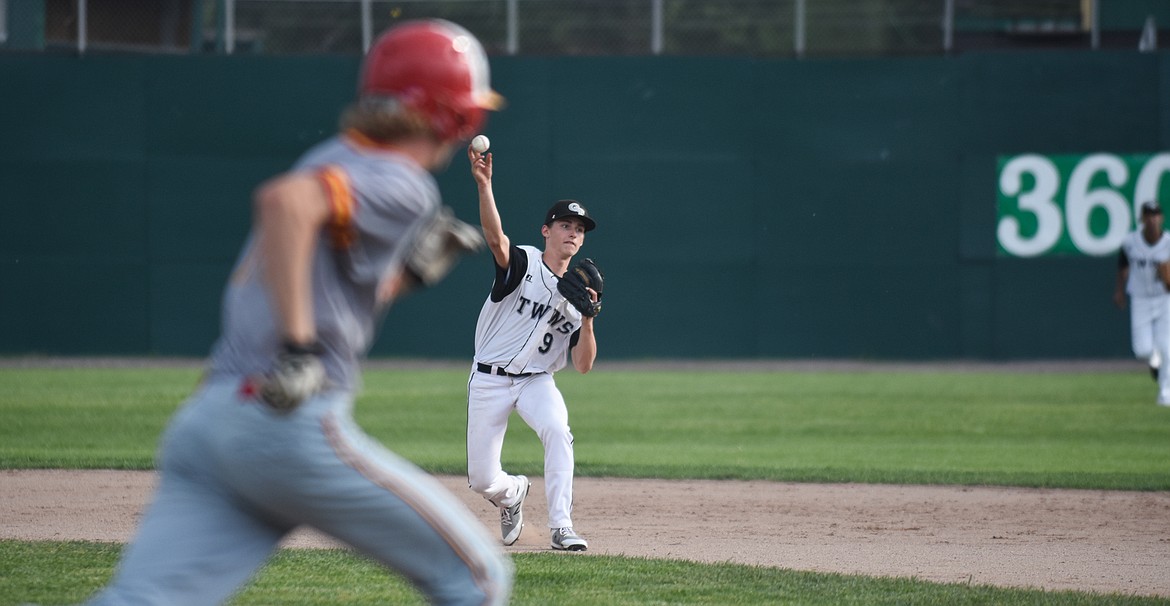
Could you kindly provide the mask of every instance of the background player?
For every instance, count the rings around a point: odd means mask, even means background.
[[[371,558],[398,571],[436,604],[501,604],[507,602],[512,582],[511,566],[499,546],[473,514],[435,480],[367,437],[351,418],[359,365],[373,338],[375,325],[394,298],[411,282],[434,283],[457,258],[468,230],[478,240],[476,228],[444,219],[437,184],[429,171],[441,167],[480,126],[498,99],[488,87],[487,60],[480,45],[468,31],[446,21],[406,22],[381,37],[364,60],[358,101],[342,117],[343,132],[311,149],[292,170],[264,184],[255,195],[255,224],[223,298],[223,333],[213,349],[206,379],[170,422],[162,441],[159,459],[160,483],[133,544],[128,547],[110,585],[93,599],[93,604],[216,604],[225,601],[263,564],[282,538],[300,524],[308,524],[349,544]],[[457,245],[435,258],[420,254],[432,240]]]
[[[566,365],[571,353],[573,365],[581,374],[591,371],[597,352],[593,317],[584,316],[558,293],[557,282],[596,224],[582,204],[571,200],[558,201],[545,216],[541,232],[544,239],[544,252],[534,247],[513,245],[503,230],[492,187],[493,154],[480,155],[468,147],[468,155],[478,190],[481,227],[495,263],[495,282],[480,312],[475,335],[475,363],[470,376],[467,435],[469,487],[500,508],[502,541],[509,546],[518,539],[523,527],[522,505],[531,484],[526,476],[505,474],[500,460],[508,419],[514,409],[538,435],[544,447],[544,474],[552,548],[577,551],[587,549],[587,542],[574,531],[571,517],[574,464],[573,442],[565,402],[553,379],[553,373]],[[589,291],[594,302],[598,293]]]
[[[1165,366],[1170,357],[1170,296],[1159,268],[1170,259],[1170,236],[1163,230],[1164,216],[1159,203],[1151,201],[1141,205],[1140,228],[1125,236],[1119,253],[1114,302],[1121,309],[1125,309],[1127,293],[1130,301],[1131,331],[1132,350],[1136,357],[1147,360],[1152,374],[1159,385],[1157,404],[1170,406],[1170,370]]]

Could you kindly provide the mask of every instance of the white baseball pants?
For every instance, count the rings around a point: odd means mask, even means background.
[[[545,491],[548,504],[548,524],[550,528],[571,527],[572,487],[574,468],[573,436],[570,431],[566,404],[550,373],[540,373],[525,377],[512,377],[483,373],[473,369],[469,380],[467,441],[468,479],[470,488],[499,507],[510,507],[518,501],[523,487],[518,477],[508,474],[502,469],[501,456],[504,439],[510,414],[514,411],[536,432],[543,445]]]
[[[1170,403],[1170,294],[1150,297],[1130,297],[1132,350],[1135,356],[1144,360],[1149,360],[1155,356],[1159,367],[1159,386],[1158,403]]]

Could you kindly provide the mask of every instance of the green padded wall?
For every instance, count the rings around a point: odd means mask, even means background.
[[[1128,316],[1111,305],[1114,259],[1086,257],[1005,258],[996,256],[996,157],[1007,154],[1153,153],[1167,148],[1170,136],[1170,56],[1165,52],[1027,52],[902,59],[782,60],[695,58],[493,58],[494,84],[510,102],[486,127],[495,151],[495,188],[505,226],[514,242],[539,244],[540,215],[556,198],[573,197],[585,201],[600,223],[583,248],[607,273],[606,309],[597,325],[603,358],[817,357],[886,359],[1123,357],[1128,355]],[[351,98],[359,62],[355,58],[177,57],[0,55],[0,133],[0,184],[0,354],[205,354],[217,333],[220,289],[249,226],[251,192],[262,180],[289,166],[304,149],[334,132],[338,112]],[[475,320],[492,280],[490,256],[466,259],[443,285],[400,302],[382,327],[375,356],[470,358]],[[462,217],[475,221],[477,197],[463,157],[438,177],[446,199]]]

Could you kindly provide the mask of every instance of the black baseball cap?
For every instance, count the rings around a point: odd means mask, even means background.
[[[1143,203],[1141,207],[1141,212],[1144,216],[1144,214],[1162,214],[1162,210],[1158,202],[1154,201],[1148,201]]]
[[[595,221],[589,216],[588,212],[582,204],[575,200],[567,199],[556,202],[545,215],[546,219],[543,225],[549,225],[554,221],[560,218],[567,217],[577,217],[583,221],[586,232],[593,230],[596,226]]]

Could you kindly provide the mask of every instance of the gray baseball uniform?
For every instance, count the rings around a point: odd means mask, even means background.
[[[162,439],[157,463],[162,478],[155,496],[109,587],[93,599],[92,604],[218,604],[225,600],[263,564],[284,535],[300,525],[309,525],[339,538],[370,557],[404,574],[435,604],[500,604],[508,600],[511,581],[510,563],[481,523],[436,480],[365,435],[352,418],[353,399],[359,384],[359,361],[368,350],[385,306],[378,292],[398,271],[413,233],[441,205],[437,186],[431,174],[393,151],[372,147],[358,136],[338,136],[311,149],[295,168],[318,176],[333,205],[333,223],[322,233],[312,264],[313,311],[330,387],[290,412],[279,412],[256,400],[252,378],[268,371],[280,339],[262,279],[262,259],[253,237],[245,247],[223,298],[223,332],[213,350],[206,380],[173,418]]]

